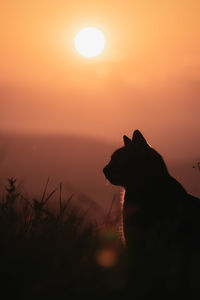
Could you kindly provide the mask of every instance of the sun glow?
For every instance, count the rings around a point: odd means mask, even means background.
[[[105,47],[105,38],[103,34],[99,29],[92,27],[87,27],[85,28],[84,28],[78,32],[75,38],[75,47],[78,52],[85,57],[92,58],[90,57],[95,57],[101,54],[103,51]]]

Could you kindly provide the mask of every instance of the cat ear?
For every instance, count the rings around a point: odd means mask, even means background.
[[[131,139],[129,138],[125,135],[123,137],[124,145],[126,146],[131,143]]]
[[[144,147],[149,146],[145,139],[139,130],[135,130],[133,133],[132,142],[133,143],[137,145],[142,146]]]

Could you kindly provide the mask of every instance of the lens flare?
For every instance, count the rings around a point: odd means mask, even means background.
[[[106,249],[99,250],[96,255],[96,259],[98,264],[103,267],[107,268],[115,266],[117,263],[117,256],[116,252],[113,249],[107,248],[108,249],[104,248]]]

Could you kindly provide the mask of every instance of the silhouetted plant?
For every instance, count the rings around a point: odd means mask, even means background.
[[[122,251],[121,245],[116,232],[116,225],[111,216],[112,206],[109,210],[105,223],[98,226],[87,221],[88,209],[82,212],[77,210],[73,204],[73,195],[64,200],[62,193],[62,183],[59,188],[48,192],[49,177],[47,180],[42,195],[40,199],[29,199],[20,192],[17,186],[17,180],[13,178],[9,178],[5,190],[5,194],[0,200],[0,263],[1,267],[0,276],[0,280],[4,282],[4,286],[16,286],[14,298],[22,299],[49,298],[56,299],[66,297],[74,298],[78,295],[86,294],[84,295],[94,297],[105,294],[106,290],[113,289],[110,279],[111,274],[115,274],[121,263],[118,258]],[[58,204],[59,210],[57,215],[46,207],[50,199]],[[118,284],[114,284],[116,289]]]

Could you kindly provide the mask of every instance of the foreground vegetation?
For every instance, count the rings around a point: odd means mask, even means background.
[[[54,190],[48,193],[48,180],[44,189],[41,199],[29,199],[23,195],[17,187],[17,183],[15,179],[9,178],[8,183],[0,200],[0,271],[1,293],[7,299],[34,299],[38,298],[45,299],[73,299],[81,296],[85,296],[93,298],[100,298],[111,295],[119,295],[125,284],[125,278],[123,252],[123,246],[117,230],[117,221],[108,214],[103,225],[98,225],[89,223],[85,214],[76,210],[73,205],[72,196],[64,201],[62,198],[62,186],[60,185],[58,191]],[[54,198],[59,208],[57,215],[48,209],[48,201]]]

